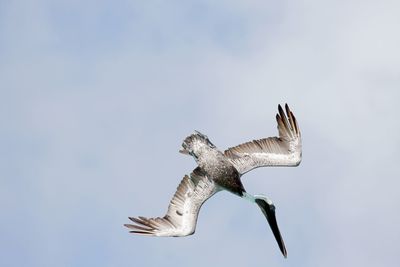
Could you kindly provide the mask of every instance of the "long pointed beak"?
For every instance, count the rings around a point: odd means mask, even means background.
[[[255,199],[256,202],[262,211],[266,218],[269,224],[275,238],[284,257],[286,258],[287,256],[287,251],[277,223],[275,212],[275,207],[273,204],[269,205],[268,203],[261,199]]]

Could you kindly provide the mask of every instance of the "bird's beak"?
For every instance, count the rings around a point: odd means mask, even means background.
[[[272,204],[270,205],[265,201],[261,199],[256,199],[256,202],[262,211],[266,218],[269,224],[275,238],[284,257],[286,258],[287,256],[287,251],[277,223],[275,212],[275,206]]]

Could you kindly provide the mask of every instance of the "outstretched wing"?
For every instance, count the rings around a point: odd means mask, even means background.
[[[279,114],[276,115],[277,124],[278,124],[279,137],[270,137],[262,139],[250,141],[228,149],[224,153],[225,155],[241,174],[243,174],[257,167],[270,166],[296,166],[300,164],[301,160],[301,134],[295,117],[286,103],[285,107],[286,115],[280,105],[278,106]]]
[[[193,234],[195,230],[198,214],[201,207],[204,202],[218,191],[217,187],[214,182],[210,179],[197,167],[191,174],[190,177],[185,175],[171,201],[167,213],[164,217],[150,218],[140,217],[129,217],[135,224],[125,224],[126,227],[132,229],[131,233],[154,236],[185,236]]]

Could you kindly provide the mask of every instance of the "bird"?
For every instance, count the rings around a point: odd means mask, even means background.
[[[123,225],[129,228],[131,233],[147,236],[157,236],[180,237],[194,234],[198,216],[201,206],[216,193],[225,190],[253,203],[259,207],[267,220],[281,252],[286,259],[287,250],[277,223],[274,203],[266,195],[252,195],[246,191],[241,181],[241,177],[246,173],[256,168],[271,166],[298,166],[302,158],[302,152],[301,135],[297,120],[287,104],[285,104],[285,113],[280,104],[276,116],[278,136],[264,138],[247,142],[230,148],[222,152],[211,142],[207,136],[197,131],[184,139],[180,153],[193,157],[198,166],[189,175],[185,175],[181,181],[168,207],[167,214],[163,217],[149,218],[141,216],[135,217],[128,217],[133,223]]]

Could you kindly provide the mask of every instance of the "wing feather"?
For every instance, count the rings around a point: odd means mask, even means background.
[[[217,187],[213,181],[203,174],[205,173],[197,168],[191,173],[190,177],[185,175],[178,187],[169,205],[167,213],[164,217],[148,218],[140,216],[136,217],[128,217],[135,224],[125,224],[125,226],[133,230],[129,232],[143,235],[162,236],[186,236],[194,233],[199,211],[204,202],[218,191]]]
[[[301,144],[301,136],[297,121],[287,104],[285,106],[286,115],[280,104],[278,107],[278,113],[276,116],[279,137],[271,137],[250,141],[228,149],[224,153],[241,174],[243,174],[257,167],[272,166],[296,166],[300,164],[302,151]]]

